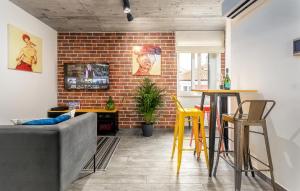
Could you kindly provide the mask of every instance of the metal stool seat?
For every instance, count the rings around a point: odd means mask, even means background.
[[[271,176],[271,181],[274,191],[276,190],[273,169],[273,167],[267,130],[266,118],[274,107],[276,102],[272,100],[246,100],[241,103],[238,107],[234,115],[230,115],[226,114],[222,115],[222,120],[221,137],[219,143],[216,163],[213,175],[216,176],[219,160],[220,157],[224,159],[227,163],[235,169],[235,191],[241,191],[241,184],[242,172],[246,172],[251,172],[254,177],[254,171],[269,171]],[[250,154],[249,143],[249,133],[254,133],[265,136],[264,137],[268,160],[268,164],[267,164],[255,157]],[[234,151],[221,151],[221,144],[224,137],[223,133],[225,128],[231,128],[229,127],[224,127],[224,122],[228,122],[234,124],[233,130],[234,132]],[[251,159],[255,160],[259,163],[266,167],[265,169],[253,169]],[[230,157],[225,155],[222,156],[221,153],[227,153],[229,152],[233,153],[234,157],[234,161],[229,160]],[[256,131],[250,131],[250,126],[260,127],[262,130],[262,132]],[[243,115],[242,111],[244,106],[248,106],[248,113]]]

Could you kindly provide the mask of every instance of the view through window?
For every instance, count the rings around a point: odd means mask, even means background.
[[[185,96],[192,95],[191,89],[208,89],[209,83],[209,55],[211,54],[205,53],[178,53],[178,91],[179,95]]]

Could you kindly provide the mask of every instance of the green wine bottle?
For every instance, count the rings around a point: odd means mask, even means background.
[[[231,81],[229,75],[229,70],[230,69],[226,68],[226,75],[224,79],[224,89],[226,90],[230,90],[231,86]]]

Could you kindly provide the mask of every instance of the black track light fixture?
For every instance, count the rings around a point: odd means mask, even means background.
[[[129,0],[123,0],[123,10],[124,14],[127,14],[127,19],[130,23],[131,20],[132,22],[134,18],[131,13],[130,4]]]
[[[127,13],[127,19],[129,22],[133,21],[134,18],[133,17],[131,13]]]

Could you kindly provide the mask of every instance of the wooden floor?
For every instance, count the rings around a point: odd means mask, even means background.
[[[180,175],[176,176],[176,155],[173,161],[171,159],[172,131],[168,129],[156,129],[153,136],[148,138],[142,137],[140,129],[121,129],[118,134],[121,138],[120,143],[106,171],[101,171],[76,181],[71,185],[69,191],[230,191],[234,190],[233,169],[229,167],[226,163],[221,160],[217,178],[209,178],[203,156],[198,162],[191,152],[184,152]],[[259,178],[249,178],[245,176],[242,181],[242,190],[249,191],[268,191],[272,189],[269,185]]]

